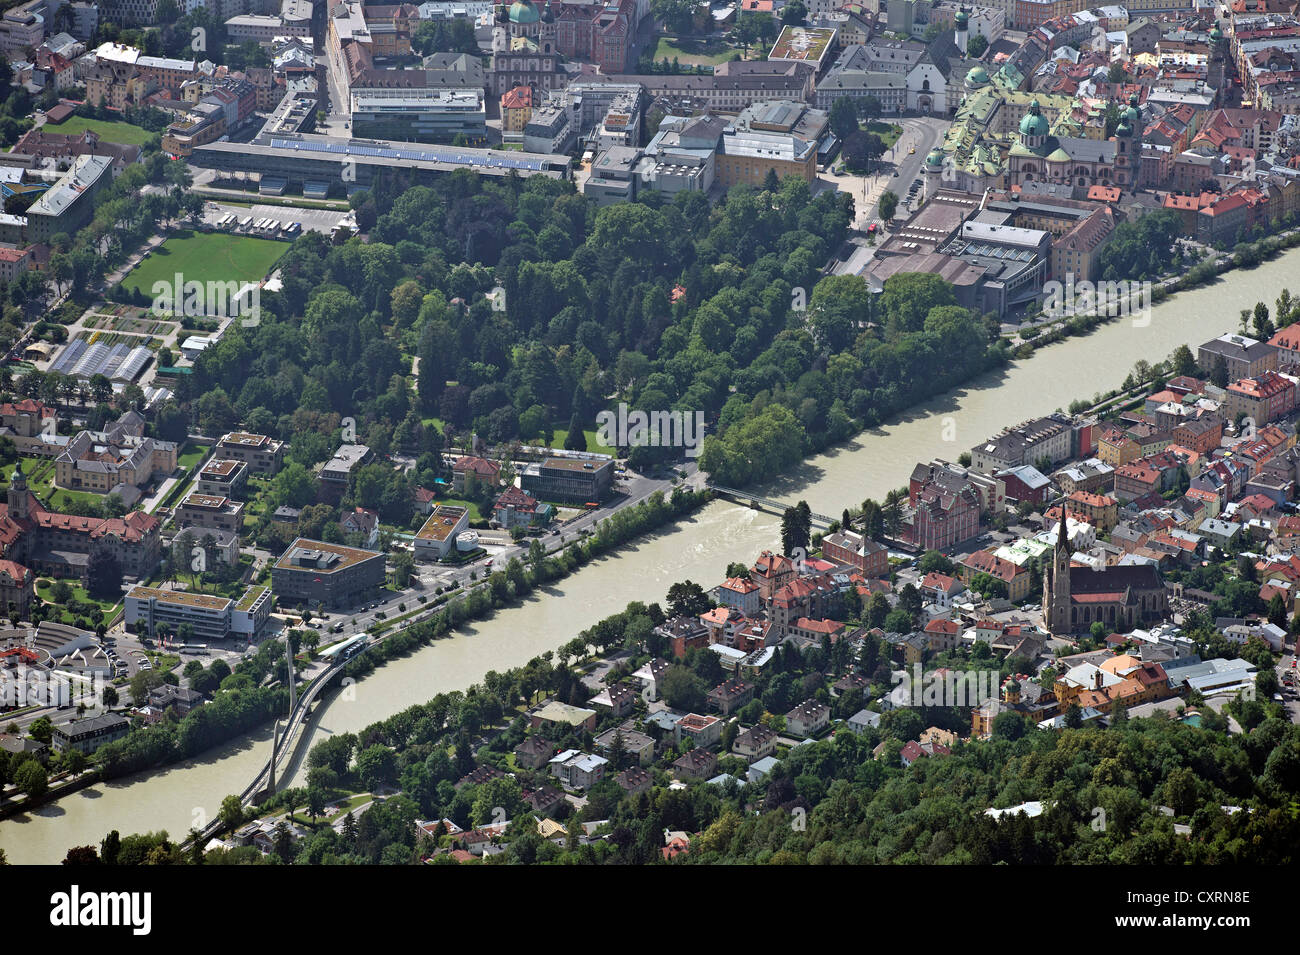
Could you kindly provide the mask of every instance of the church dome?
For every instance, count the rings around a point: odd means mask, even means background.
[[[1211,30],[1209,35],[1212,42],[1217,42],[1223,39],[1223,32],[1216,26]]]
[[[935,148],[930,151],[927,156],[925,161],[925,165],[930,168],[941,168],[944,161],[944,156],[941,150]]]
[[[1021,121],[1019,128],[1022,136],[1047,136],[1049,131],[1049,122],[1041,113],[1038,100],[1034,99],[1030,105],[1030,110]]]
[[[1141,127],[1141,113],[1138,105],[1139,99],[1136,93],[1130,96],[1128,107],[1122,110],[1120,114],[1120,124],[1126,126],[1131,130],[1135,130]]]
[[[965,30],[969,21],[969,15],[964,11],[959,11],[954,18],[955,27],[959,30]]]
[[[966,85],[971,88],[980,87],[986,85],[990,82],[989,76],[986,70],[983,66],[975,66],[967,73],[965,81]]]
[[[510,6],[508,14],[511,23],[526,24],[536,23],[541,19],[540,14],[535,5],[528,0],[517,0]]]
[[[1121,137],[1127,137],[1131,135],[1132,131],[1131,127],[1125,122],[1122,121],[1116,128],[1116,136]]]

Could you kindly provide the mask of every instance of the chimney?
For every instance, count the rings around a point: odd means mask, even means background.
[[[1094,677],[1094,688],[1100,690],[1102,687],[1103,676],[1102,671],[1098,669]]]

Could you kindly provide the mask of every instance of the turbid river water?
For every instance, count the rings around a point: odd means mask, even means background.
[[[816,512],[837,516],[844,507],[904,485],[915,462],[940,457],[949,460],[1001,428],[1120,385],[1138,359],[1163,360],[1180,344],[1192,345],[1237,328],[1239,311],[1262,300],[1271,305],[1284,285],[1300,292],[1300,249],[1253,270],[1237,272],[1211,286],[1181,294],[1155,308],[1148,322],[1116,321],[1084,336],[1046,347],[1032,357],[938,397],[897,420],[804,463],[798,470],[759,490],[765,496],[792,502],[803,497]],[[634,600],[662,600],[669,584],[687,578],[711,587],[732,560],[752,560],[759,551],[779,544],[778,518],[717,501],[688,518],[594,563],[525,602],[382,668],[356,685],[350,698],[335,696],[320,707],[308,728],[308,744],[331,733],[355,731],[437,693],[468,687],[490,670],[503,671],[570,640],[576,633]],[[11,863],[57,863],[72,845],[97,844],[111,828],[125,833],[161,829],[180,837],[200,818],[212,819],[225,795],[241,791],[268,755],[269,727],[252,738],[213,751],[202,758],[82,791],[34,813],[0,822],[0,843]],[[304,771],[298,765],[288,771],[300,784]]]

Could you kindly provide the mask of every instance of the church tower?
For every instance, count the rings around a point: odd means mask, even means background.
[[[15,520],[21,521],[29,518],[29,497],[26,480],[20,464],[16,464],[10,479],[7,500],[8,515]]]
[[[1071,549],[1068,538],[1066,509],[1063,501],[1057,541],[1054,546],[1051,567],[1044,572],[1044,623],[1052,634],[1070,633],[1070,601]]]

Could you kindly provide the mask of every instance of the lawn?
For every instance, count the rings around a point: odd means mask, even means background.
[[[451,497],[438,497],[436,501],[437,505],[459,506],[468,508],[469,514],[469,518],[471,522],[481,521],[484,519],[477,504],[468,500]]]
[[[21,462],[29,489],[41,499],[49,509],[56,511],[63,510],[70,501],[83,501],[97,504],[102,502],[105,496],[91,492],[54,488],[55,469],[54,462],[49,459],[22,458]],[[0,479],[7,484],[14,465],[2,465],[0,469]]]
[[[75,135],[90,130],[99,135],[101,139],[111,142],[130,145],[144,145],[153,134],[141,127],[124,122],[88,119],[80,116],[74,116],[59,125],[45,124],[43,129],[54,133]]]
[[[70,502],[79,501],[100,504],[106,499],[106,495],[102,495],[90,492],[62,489],[55,489],[48,498],[47,505],[51,510],[58,512],[64,512]]]
[[[715,66],[729,60],[739,51],[718,43],[707,44],[693,40],[671,39],[664,37],[659,40],[654,56],[656,62],[666,59],[671,62],[675,57],[680,65],[688,66],[705,65]]]
[[[186,444],[178,458],[178,467],[183,470],[187,471],[192,468],[202,460],[207,454],[209,449],[202,446],[191,444]]]
[[[883,143],[885,149],[889,149],[900,137],[903,131],[901,125],[874,121],[866,124],[865,131],[877,135]]]
[[[183,281],[260,282],[288,248],[287,244],[272,240],[221,233],[198,233],[185,230],[168,239],[124,278],[121,284],[126,288],[152,296],[154,284],[162,280],[171,286],[178,272],[183,276]]]
[[[589,452],[617,456],[617,449],[600,444],[597,440],[595,430],[584,430],[587,445],[585,450]],[[568,434],[567,429],[556,429],[553,434],[553,439],[549,447],[556,449],[563,449],[565,440]]]
[[[91,597],[82,585],[71,580],[66,580],[72,590],[73,600],[80,602],[97,605],[101,611],[110,617],[115,614],[120,604],[114,601],[101,600]],[[53,603],[50,593],[53,586],[54,580],[50,578],[38,578],[39,583],[35,590],[41,600],[47,603]],[[69,614],[61,614],[65,622],[71,622],[74,618]]]

